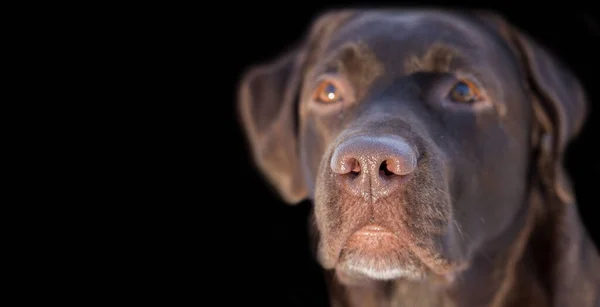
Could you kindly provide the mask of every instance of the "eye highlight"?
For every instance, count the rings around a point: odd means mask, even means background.
[[[480,89],[476,84],[471,81],[467,80],[461,80],[456,83],[449,93],[449,97],[452,101],[460,103],[474,103],[483,100],[483,96]]]
[[[329,80],[322,80],[317,86],[313,94],[313,100],[323,103],[333,103],[339,101],[342,97],[341,92],[338,86],[333,82]]]

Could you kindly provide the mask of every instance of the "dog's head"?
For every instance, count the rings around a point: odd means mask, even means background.
[[[314,201],[315,224],[319,234],[318,259],[325,268],[334,269],[346,283],[361,278],[373,279],[422,278],[429,276],[450,276],[462,269],[483,244],[499,237],[526,208],[532,174],[544,172],[553,186],[549,189],[567,202],[570,195],[560,164],[565,145],[580,130],[585,114],[585,97],[577,80],[557,59],[496,15],[484,13],[469,14],[434,10],[342,10],[325,13],[316,20],[304,41],[274,62],[252,68],[243,76],[239,99],[240,112],[257,165],[285,200],[292,204],[308,198]],[[552,163],[536,163],[541,156]]]

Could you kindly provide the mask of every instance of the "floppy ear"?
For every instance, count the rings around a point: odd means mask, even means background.
[[[529,82],[533,93],[538,96],[539,104],[533,106],[538,121],[542,121],[544,117],[549,118],[554,124],[550,127],[543,129],[541,148],[542,154],[547,155],[553,165],[548,165],[553,169],[549,175],[553,177],[555,191],[561,200],[566,203],[571,203],[575,201],[563,164],[563,157],[569,143],[579,134],[587,116],[587,97],[579,81],[570,69],[563,64],[560,60],[529,37],[523,33],[516,33],[515,42],[522,54],[529,74]]]
[[[561,60],[522,31],[512,26],[503,18],[493,12],[479,12],[478,16],[482,17],[484,21],[495,28],[497,32],[505,38],[523,65],[523,69],[526,79],[526,85],[531,93],[534,112],[540,134],[539,138],[541,171],[548,188],[554,191],[563,202],[570,203],[575,200],[563,166],[564,153],[571,140],[578,135],[586,119],[588,107],[586,95],[578,79],[573,73]]]
[[[299,168],[296,128],[296,101],[300,85],[301,71],[305,56],[303,50],[299,48],[288,52],[274,62],[255,67],[244,74],[241,81],[238,98],[238,108],[241,121],[247,135],[253,158],[259,169],[276,189],[287,203],[293,204],[302,201],[307,195],[307,190],[302,178]]]
[[[298,151],[297,118],[298,99],[304,71],[309,60],[308,53],[313,53],[319,41],[323,40],[332,33],[335,28],[349,14],[345,10],[335,12],[327,12],[319,16],[313,23],[312,29],[304,43],[288,51],[272,62],[253,67],[243,74],[239,87],[237,106],[242,125],[246,133],[255,163],[269,182],[279,193],[283,200],[290,204],[296,204],[306,198],[308,194],[307,187],[302,176]]]

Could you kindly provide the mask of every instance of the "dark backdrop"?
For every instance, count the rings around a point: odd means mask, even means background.
[[[207,233],[188,233],[192,245],[201,248],[200,254],[210,254],[216,259],[212,262],[200,262],[200,272],[216,270],[218,278],[209,280],[217,291],[225,291],[218,296],[226,302],[233,300],[257,303],[261,306],[326,306],[327,302],[324,283],[319,267],[311,258],[308,246],[307,225],[310,204],[306,202],[294,207],[286,206],[265,183],[252,164],[234,110],[234,100],[240,73],[251,65],[272,59],[302,36],[315,15],[324,9],[343,5],[283,2],[269,5],[233,5],[216,13],[205,13],[206,18],[226,18],[225,25],[203,28],[202,33],[211,32],[210,39],[202,34],[193,38],[212,54],[201,59],[201,70],[197,75],[208,80],[200,80],[200,94],[212,92],[218,98],[200,99],[200,114],[195,120],[209,125],[209,131],[202,130],[199,143],[194,138],[191,142],[200,146],[202,151],[209,151],[214,159],[201,161],[200,170],[210,170],[211,174],[204,172],[190,175],[201,180],[212,180],[214,184],[207,186],[202,184],[197,196],[201,199],[198,217],[186,217],[201,225],[207,225],[216,240],[210,247],[203,243]],[[485,6],[501,12],[511,21],[549,47],[579,75],[591,101],[591,114],[580,138],[575,141],[567,153],[567,164],[574,180],[583,220],[590,229],[595,222],[594,207],[599,205],[595,198],[600,170],[598,161],[600,154],[596,144],[599,139],[593,131],[598,129],[600,106],[600,86],[597,81],[600,27],[593,14],[587,10],[561,7],[526,9],[517,7]],[[203,70],[203,65],[217,68],[212,71]],[[595,228],[593,233],[597,241],[600,235]],[[203,208],[215,209],[210,215]],[[225,84],[221,76],[228,77]]]

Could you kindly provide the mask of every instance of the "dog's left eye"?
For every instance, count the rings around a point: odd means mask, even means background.
[[[449,97],[453,101],[463,103],[474,103],[483,99],[481,92],[477,85],[472,82],[468,80],[462,80],[456,83],[450,92]]]
[[[322,80],[316,88],[313,96],[314,100],[324,103],[332,103],[337,101],[341,99],[341,95],[340,91],[336,85],[332,81],[326,80]]]

